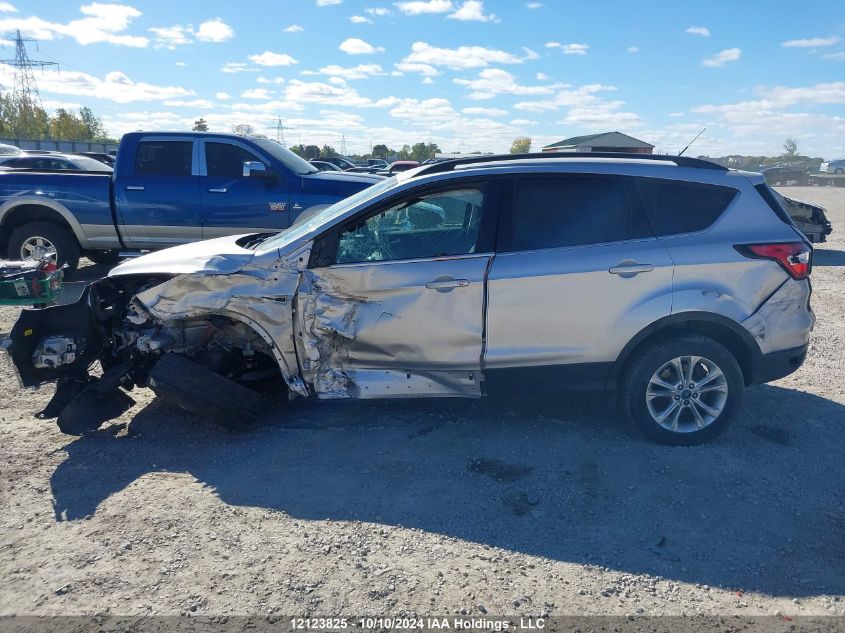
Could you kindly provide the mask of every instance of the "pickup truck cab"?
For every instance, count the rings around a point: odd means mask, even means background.
[[[120,253],[128,254],[221,236],[284,230],[305,210],[314,212],[363,189],[383,178],[371,175],[321,171],[271,139],[224,134],[192,132],[133,132],[122,137],[113,173],[8,169],[0,173],[0,251],[13,260],[47,256],[74,271],[82,254],[100,263],[114,263]]]

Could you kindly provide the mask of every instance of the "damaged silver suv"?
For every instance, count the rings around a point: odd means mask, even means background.
[[[325,399],[477,396],[522,386],[615,390],[622,411],[649,437],[667,444],[694,444],[714,437],[738,414],[745,386],[773,380],[795,371],[804,362],[814,318],[809,301],[812,250],[759,174],[738,172],[701,160],[667,156],[563,154],[466,158],[422,167],[390,178],[300,221],[282,233],[228,237],[171,248],[124,263],[87,288],[76,304],[23,312],[6,345],[24,386],[58,380],[57,392],[43,416],[56,417],[63,432],[83,433],[124,412],[133,403],[125,391],[142,386],[194,413],[231,427],[258,418],[266,391]],[[102,372],[89,373],[98,360]]]

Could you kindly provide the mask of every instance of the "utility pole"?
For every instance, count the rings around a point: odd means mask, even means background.
[[[345,133],[342,137],[340,147],[340,152],[341,156],[347,156],[347,148],[346,144]]]
[[[35,114],[43,109],[33,71],[34,68],[45,68],[54,66],[59,67],[57,62],[30,59],[27,52],[26,42],[35,42],[37,51],[37,43],[35,39],[24,37],[18,29],[15,37],[16,52],[14,60],[5,59],[0,62],[14,67],[15,71],[12,98],[13,102],[17,107],[19,113],[18,120],[22,122],[29,122],[36,123]],[[21,129],[15,132],[23,132],[30,131]]]

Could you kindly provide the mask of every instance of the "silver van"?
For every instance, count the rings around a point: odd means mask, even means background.
[[[140,385],[205,418],[236,428],[260,416],[267,391],[321,399],[439,397],[476,397],[521,386],[615,390],[622,412],[650,438],[668,444],[694,444],[714,437],[738,414],[745,387],[783,377],[802,365],[815,318],[810,306],[811,246],[794,225],[761,175],[731,170],[703,160],[669,156],[562,154],[476,157],[427,165],[389,178],[278,233],[227,237],[171,248],[125,262],[89,287],[77,304],[24,312],[5,344],[25,386],[58,379],[57,393],[44,415],[55,418],[66,433],[83,433],[124,411],[132,403],[125,391]],[[103,373],[93,378],[88,369],[98,360]]]

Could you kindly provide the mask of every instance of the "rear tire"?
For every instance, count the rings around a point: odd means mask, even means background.
[[[265,399],[258,393],[218,374],[184,357],[168,352],[155,365],[149,375],[149,385],[156,395],[190,413],[231,430],[244,430],[253,424],[256,419],[262,415],[266,406]]]
[[[10,236],[7,251],[8,258],[16,261],[36,257],[40,249],[46,249],[45,252],[53,250],[55,254],[53,258],[59,266],[66,265],[65,275],[69,276],[75,272],[79,264],[80,252],[79,246],[75,238],[67,229],[53,222],[33,222],[16,228]]]
[[[641,432],[656,442],[671,445],[694,445],[711,440],[724,430],[741,408],[744,389],[743,374],[736,359],[724,346],[712,339],[697,335],[683,335],[659,341],[638,351],[625,368],[620,387],[620,406],[628,419],[634,423]]]

